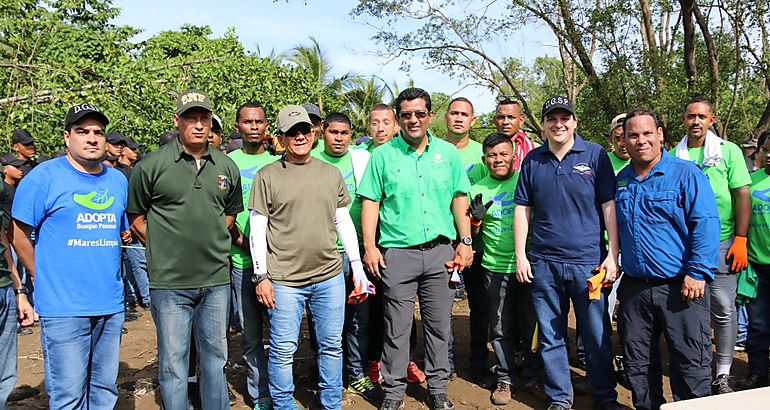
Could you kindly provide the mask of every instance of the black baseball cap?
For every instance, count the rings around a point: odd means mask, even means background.
[[[139,149],[137,148],[141,147],[141,144],[136,141],[130,137],[124,137],[126,142],[126,145],[129,149],[134,150]]]
[[[34,139],[28,131],[24,129],[17,129],[12,132],[11,144],[20,143],[26,145],[34,142]]]
[[[323,119],[320,109],[317,105],[310,103],[303,103],[302,106],[306,111],[311,120],[314,115],[316,117],[318,121],[322,121]]]
[[[0,156],[0,162],[3,166],[7,165],[11,165],[17,167],[25,165],[26,161],[18,158],[10,153],[2,153]]]
[[[66,116],[64,129],[68,129],[73,124],[78,122],[86,116],[93,116],[102,121],[105,126],[109,124],[109,121],[106,115],[102,113],[103,112],[93,105],[88,103],[81,103],[70,108]]]
[[[559,109],[566,110],[574,116],[576,116],[575,110],[573,105],[571,101],[566,97],[562,96],[554,96],[549,98],[544,102],[542,110],[541,119],[551,112]]]
[[[177,130],[170,130],[165,132],[159,136],[159,145],[162,146],[167,144],[177,138],[179,134]]]
[[[120,133],[116,131],[109,133],[106,137],[106,141],[111,144],[117,144],[122,143],[127,144],[127,138],[125,137]]]

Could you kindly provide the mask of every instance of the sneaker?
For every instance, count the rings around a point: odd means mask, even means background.
[[[739,381],[736,385],[737,388],[741,390],[746,390],[764,387],[768,386],[768,377],[755,374],[749,374],[747,377]]]
[[[744,352],[746,348],[746,342],[744,341],[740,341],[742,342],[736,342],[735,346],[734,347],[734,351],[739,352]]]
[[[454,410],[454,404],[450,401],[445,393],[439,393],[430,396],[430,402],[434,410]]]
[[[121,332],[121,334],[126,334],[128,333],[128,329],[124,327],[122,327]]]
[[[351,382],[348,385],[348,391],[360,395],[369,401],[374,402],[378,401],[381,397],[381,390],[372,381],[367,375],[361,378]]]
[[[382,381],[382,376],[380,372],[381,368],[381,364],[380,360],[375,362],[372,362],[369,366],[367,370],[367,375],[372,382],[377,383]]]
[[[17,334],[20,335],[29,335],[33,333],[31,327],[25,327],[18,327]]]
[[[258,399],[253,408],[253,410],[272,410],[272,404],[270,399]]]
[[[380,410],[399,410],[404,408],[404,404],[403,400],[385,399],[380,407]]]
[[[491,400],[492,404],[497,405],[504,405],[508,404],[511,400],[511,384],[502,381],[498,381],[495,389],[491,395]]]
[[[715,378],[715,379],[712,383],[712,393],[716,395],[719,394],[725,394],[734,392],[730,385],[732,378],[729,374],[721,374]]]
[[[415,362],[410,361],[407,369],[407,382],[418,384],[424,382],[426,378],[425,374],[419,368]]]
[[[457,302],[462,301],[467,299],[467,293],[465,289],[464,288],[460,288],[455,291],[454,300],[455,301]]]
[[[568,410],[571,408],[562,405],[558,403],[551,403],[547,408],[547,410]]]

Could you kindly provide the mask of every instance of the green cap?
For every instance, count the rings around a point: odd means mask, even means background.
[[[199,90],[191,89],[186,91],[185,91],[178,96],[176,103],[176,114],[181,115],[189,109],[199,107],[211,112],[213,112],[210,100],[206,93]]]
[[[277,120],[277,127],[281,133],[285,133],[294,126],[300,123],[306,123],[312,127],[312,123],[305,108],[299,105],[286,105],[279,112]]]

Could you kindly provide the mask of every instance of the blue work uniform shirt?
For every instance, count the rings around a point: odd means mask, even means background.
[[[581,264],[599,264],[606,254],[603,234],[604,224],[601,208],[602,204],[615,198],[615,175],[609,159],[604,149],[598,144],[585,141],[576,133],[573,146],[561,161],[549,151],[547,143],[531,151],[523,161],[514,198],[516,204],[532,208],[531,239],[528,251],[528,258]]]
[[[712,281],[719,252],[720,223],[715,197],[707,177],[694,163],[673,157],[663,151],[661,159],[645,177],[640,179],[632,166],[627,166],[617,176],[616,206],[618,227],[622,253],[623,271],[628,275],[639,278],[671,278],[685,274],[699,280]]]

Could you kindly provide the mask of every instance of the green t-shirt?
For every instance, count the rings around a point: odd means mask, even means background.
[[[748,257],[751,262],[761,264],[770,264],[770,175],[767,174],[763,168],[751,174],[751,180],[750,193],[752,209],[751,218],[748,233]]]
[[[513,231],[514,211],[515,204],[513,199],[519,175],[516,171],[511,178],[503,181],[495,179],[490,176],[484,178],[475,184],[471,189],[470,196],[474,197],[478,194],[482,194],[482,199],[485,204],[490,199],[494,201],[483,218],[480,232],[484,245],[481,265],[486,269],[493,272],[510,274],[516,272],[514,237]]]
[[[700,166],[707,177],[714,192],[718,208],[721,226],[720,242],[729,239],[733,236],[735,222],[731,190],[752,184],[751,179],[740,148],[735,144],[729,141],[724,141],[722,145],[723,158],[717,166],[703,167],[704,147],[688,148],[689,157]],[[676,146],[669,152],[672,156],[676,156]]]
[[[400,135],[373,151],[357,193],[361,196],[380,203],[380,236],[379,243],[382,247],[404,248],[426,243],[440,236],[453,240],[457,236],[451,206],[452,199],[457,195],[469,192],[471,187],[463,168],[456,148],[451,144],[435,137],[428,131],[429,142],[422,153],[418,154]]]
[[[463,148],[458,150],[462,164],[462,166],[466,173],[471,184],[473,185],[490,174],[481,159],[483,153],[482,144],[479,143],[473,140],[469,140],[468,144]]]
[[[356,196],[357,188],[350,152],[341,157],[334,157],[329,155],[322,151],[313,157],[318,158],[325,162],[334,166],[340,171],[345,185],[351,198],[355,198],[347,207],[349,211],[357,232],[359,244],[362,244],[361,219],[362,200]],[[344,252],[344,248],[339,238],[337,238],[337,246],[339,252]]]
[[[248,154],[239,149],[228,154],[238,167],[241,177],[243,203],[246,204],[250,198],[253,180],[258,170],[264,166],[278,159],[279,157],[270,155],[268,152],[256,155]],[[231,244],[230,251],[233,267],[241,269],[245,269],[252,268],[252,261],[250,253],[239,248]],[[250,232],[249,217],[249,210],[245,209],[236,216],[236,226],[247,238]]]
[[[630,159],[624,160],[621,159],[616,156],[614,152],[608,152],[608,156],[615,174],[616,175],[626,166],[630,163]]]

